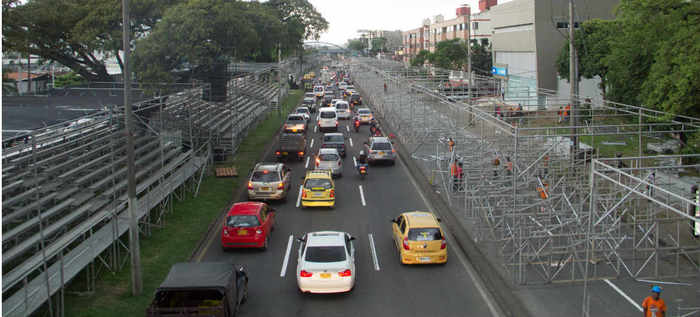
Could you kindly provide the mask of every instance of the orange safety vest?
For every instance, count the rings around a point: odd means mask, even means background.
[[[457,176],[458,174],[457,165],[456,163],[452,163],[451,170],[451,176]]]
[[[571,107],[572,106],[568,105],[565,107],[564,116],[568,116],[569,114],[569,110],[570,112]]]

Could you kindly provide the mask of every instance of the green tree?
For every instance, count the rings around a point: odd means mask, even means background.
[[[601,78],[600,88],[605,99],[608,79],[609,69],[606,58],[610,55],[610,43],[614,40],[618,27],[617,21],[609,21],[597,19],[593,19],[582,23],[581,28],[575,31],[575,41],[574,45],[577,53],[578,63],[579,78],[583,77],[590,79],[596,76]],[[563,46],[557,60],[557,69],[560,76],[568,81],[569,77],[569,40]]]
[[[3,0],[3,51],[15,51],[25,54],[30,53],[50,61],[55,61],[70,68],[84,78],[91,81],[107,81],[111,79],[105,67],[104,60],[111,56],[118,58],[121,47],[121,2],[112,0],[92,0],[88,2],[81,0]],[[165,9],[173,4],[185,0],[131,0],[132,39],[144,35],[155,26]]]
[[[437,67],[447,69],[461,69],[467,64],[467,49],[466,44],[458,39],[441,41],[437,43],[435,51],[429,58],[430,63]]]
[[[426,63],[425,62],[429,60],[431,56],[431,53],[427,50],[420,50],[415,57],[411,59],[411,66],[422,66]]]
[[[363,51],[367,46],[365,45],[365,41],[364,41],[360,39],[350,39],[346,45],[348,48],[349,49],[359,51]]]
[[[55,77],[55,86],[56,88],[65,87],[76,85],[78,85],[84,83],[85,81],[80,75],[73,72],[70,72],[70,73],[58,76]]]
[[[492,57],[491,46],[487,41],[483,41],[480,43],[474,40],[472,43],[472,68],[475,72],[479,72],[487,75],[491,74],[492,61]]]
[[[387,49],[386,48],[387,39],[383,37],[377,37],[379,38],[374,38],[371,40],[372,46],[372,53],[383,52]]]

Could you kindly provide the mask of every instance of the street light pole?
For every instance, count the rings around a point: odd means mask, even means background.
[[[130,45],[129,0],[122,0],[123,30],[123,67],[125,122],[125,127],[127,138],[128,209],[129,215],[129,244],[131,263],[131,277],[132,295],[139,295],[142,291],[141,261],[140,256],[139,227],[138,226],[135,175],[134,152],[133,128],[131,98],[131,75],[129,67]]]
[[[574,41],[575,28],[574,13],[574,0],[569,0],[569,41],[570,59],[569,63],[570,79],[569,78],[570,86],[570,112],[569,114],[572,137],[572,162],[578,151],[578,137],[576,136],[577,116],[576,110],[577,110],[576,102],[578,86],[578,77],[576,63],[577,65],[577,56]]]
[[[471,19],[470,15],[467,15],[467,28],[468,32],[467,41],[467,54],[468,64],[467,68],[468,74],[468,103],[471,107],[472,103],[472,71],[471,48]]]

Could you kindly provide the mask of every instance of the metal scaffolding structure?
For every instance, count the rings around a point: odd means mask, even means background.
[[[45,127],[14,139],[23,140],[2,149],[3,170],[3,229],[2,281],[3,293],[2,316],[28,316],[44,305],[52,316],[63,316],[65,286],[82,273],[86,282],[85,292],[93,292],[100,271],[120,271],[128,261],[128,246],[124,236],[128,228],[126,185],[124,108],[113,106],[106,110],[66,123]],[[234,154],[243,137],[271,108],[270,99],[278,96],[278,85],[260,81],[256,73],[233,79],[237,94],[230,94],[225,102],[216,103],[203,101],[202,97],[205,86],[196,84],[158,85],[142,90],[153,93],[151,97],[134,105],[135,131],[129,131],[135,135],[137,213],[141,234],[150,235],[152,228],[165,225],[165,215],[172,210],[173,199],[184,199],[187,193],[197,195],[201,181],[216,149],[222,148]],[[169,95],[158,95],[166,90]]]
[[[582,107],[576,111],[567,109],[568,98],[563,101],[545,89],[516,95],[508,85],[487,77],[478,77],[473,84],[476,88],[471,98],[458,91],[443,88],[451,76],[444,70],[405,67],[402,63],[364,58],[352,64],[352,75],[356,85],[381,118],[380,124],[389,125],[413,159],[420,163],[423,173],[459,215],[464,224],[486,254],[501,258],[503,272],[517,284],[539,284],[582,281],[597,278],[629,276],[638,279],[699,274],[698,260],[689,255],[698,253],[698,242],[689,240],[689,218],[677,215],[680,203],[697,204],[689,199],[690,191],[668,196],[673,201],[663,204],[649,204],[629,193],[640,189],[612,181],[595,187],[609,171],[602,167],[600,157],[616,157],[616,151],[639,154],[632,157],[618,157],[628,174],[643,179],[658,169],[655,186],[671,193],[670,185],[677,184],[677,170],[690,171],[698,166],[692,164],[672,165],[670,156],[645,156],[646,150],[700,130],[700,120],[612,102],[595,104],[582,97],[578,98]],[[464,178],[451,177],[452,165],[462,163]],[[572,115],[578,117],[579,126],[571,126]],[[592,234],[587,229],[587,224],[595,217]],[[651,217],[673,212],[674,217]],[[575,149],[572,140],[576,136],[580,145]],[[512,92],[504,97],[501,87]],[[450,140],[454,141],[454,150],[450,150]],[[601,240],[601,233],[610,235]],[[656,209],[642,211],[640,207]],[[654,230],[665,228],[651,236]]]

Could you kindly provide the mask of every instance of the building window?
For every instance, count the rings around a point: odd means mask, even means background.
[[[478,22],[473,22],[472,28],[475,30],[478,30],[479,27]]]

